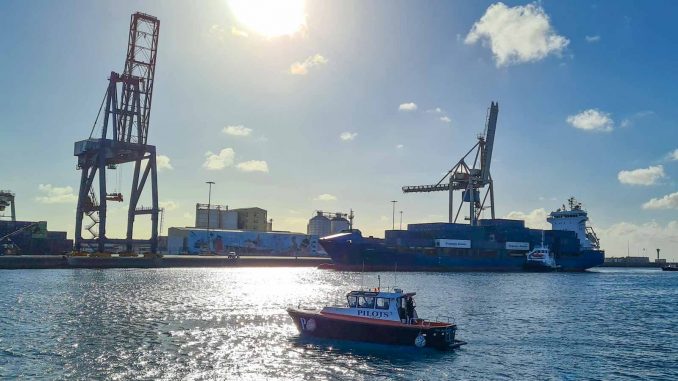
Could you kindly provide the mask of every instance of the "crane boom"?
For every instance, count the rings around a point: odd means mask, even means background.
[[[492,102],[489,109],[486,125],[485,136],[485,146],[482,152],[482,162],[481,164],[483,181],[488,181],[490,176],[490,168],[495,134],[498,115],[498,102]]]
[[[147,140],[150,116],[158,42],[160,22],[156,17],[139,12],[131,15],[128,46],[124,70],[121,76],[122,81],[121,104],[121,113],[118,123],[118,136],[121,141],[146,144]]]

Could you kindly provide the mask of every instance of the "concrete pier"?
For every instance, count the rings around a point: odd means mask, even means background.
[[[117,256],[105,257],[60,256],[27,255],[25,256],[0,256],[0,269],[51,269],[74,268],[162,268],[217,267],[315,267],[332,262],[329,258],[305,257],[245,256],[233,260],[223,256],[170,255],[158,258],[130,257],[121,257]]]

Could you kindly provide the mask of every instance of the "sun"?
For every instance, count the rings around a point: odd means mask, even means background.
[[[247,29],[269,38],[287,35],[293,35],[303,29],[306,23],[305,0],[228,0],[229,7],[240,24]]]

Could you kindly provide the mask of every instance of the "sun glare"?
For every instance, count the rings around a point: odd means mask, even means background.
[[[229,6],[238,21],[243,27],[266,37],[276,37],[286,35],[292,35],[302,30],[306,23],[305,0],[229,0]]]

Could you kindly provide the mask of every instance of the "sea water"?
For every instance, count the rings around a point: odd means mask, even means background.
[[[228,268],[210,269],[88,270],[32,270],[0,271],[0,379],[137,379],[160,380],[186,379],[357,380],[532,379],[676,379],[678,349],[678,274],[653,270],[596,270],[584,273],[521,274],[517,273],[353,273],[301,268]],[[343,303],[347,292],[362,287],[376,287],[380,282],[382,289],[395,286],[418,293],[415,298],[420,317],[432,319],[442,315],[453,316],[458,327],[457,338],[469,342],[459,350],[447,352],[406,347],[301,338],[284,308],[291,306],[321,307],[327,304]]]

